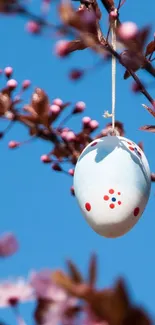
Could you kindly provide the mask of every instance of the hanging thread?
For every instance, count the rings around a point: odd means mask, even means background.
[[[115,56],[112,56],[112,129],[114,132],[115,128],[115,114],[116,98],[116,60]],[[112,26],[111,35],[112,33],[112,45],[114,50],[116,50],[116,34],[115,32],[117,21],[115,20]]]
[[[112,119],[112,131],[113,133],[117,133],[115,129],[115,115],[116,97],[116,60],[115,56],[112,56],[112,111],[110,114],[109,111],[105,111],[103,116],[105,117],[103,118],[107,118],[111,117]],[[111,41],[113,49],[116,50],[116,35],[115,31],[117,23],[117,20],[114,20],[113,24],[112,22],[111,33],[111,37],[112,37]]]

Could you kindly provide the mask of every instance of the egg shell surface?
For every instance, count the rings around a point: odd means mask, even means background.
[[[128,232],[137,222],[141,216],[144,210],[149,198],[151,186],[151,175],[148,162],[144,153],[138,145],[129,139],[119,136],[109,136],[111,135],[95,140],[84,149],[79,158],[76,165],[74,175],[74,187],[75,195],[83,215],[90,226],[100,235],[105,237],[114,238],[121,236]]]

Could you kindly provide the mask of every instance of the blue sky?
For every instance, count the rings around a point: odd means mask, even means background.
[[[155,199],[155,188],[153,184],[150,199],[144,214],[134,229],[124,236],[114,240],[100,237],[87,225],[81,214],[74,198],[70,196],[69,189],[72,184],[72,178],[52,172],[50,167],[43,165],[40,161],[40,156],[50,150],[50,145],[39,140],[16,151],[9,150],[7,144],[10,139],[21,140],[26,139],[28,135],[24,128],[16,125],[0,144],[1,159],[0,164],[1,193],[0,212],[1,216],[0,227],[0,233],[9,230],[14,231],[20,242],[20,250],[15,256],[0,262],[0,277],[4,278],[21,275],[26,276],[30,270],[35,269],[39,270],[45,267],[53,268],[65,268],[65,258],[72,258],[85,275],[90,253],[97,252],[99,262],[99,269],[98,286],[110,286],[118,276],[124,276],[127,281],[133,297],[136,302],[145,306],[150,313],[154,315],[155,287],[154,275],[155,271],[155,219],[154,215]],[[53,56],[55,40],[48,37],[34,37],[24,32],[25,20],[16,17],[8,18],[1,16],[0,22],[1,55],[0,68],[10,65],[14,67],[15,77],[19,83],[24,79],[31,79],[33,85],[32,89],[37,86],[41,87],[48,93],[50,100],[59,97],[66,101],[74,102],[81,100],[86,102],[87,108],[84,114],[98,120],[102,128],[106,123],[102,116],[103,112],[111,109],[111,77],[110,64],[89,74],[81,81],[77,83],[71,83],[68,79],[68,70],[73,67],[83,67],[91,65],[97,61],[97,57],[89,51],[75,53],[69,58],[61,60]],[[144,133],[138,130],[140,126],[154,123],[152,116],[142,108],[141,104],[148,101],[141,95],[132,95],[131,90],[131,79],[123,81],[123,67],[117,67],[117,95],[116,118],[125,123],[126,136],[136,142],[140,140],[144,142],[144,148],[152,170],[155,170],[155,161],[153,149],[154,134]],[[140,26],[152,24],[152,36],[155,28],[154,19],[154,0],[149,1],[148,7],[145,0],[140,1],[127,1],[121,12],[121,21],[134,21]],[[76,117],[69,124],[77,130],[81,128],[81,117]],[[12,315],[3,310],[0,317],[5,318],[8,322],[12,322]],[[41,1],[33,0],[30,6],[34,12],[38,12],[38,5]],[[30,310],[28,306],[23,308],[26,320],[29,320]],[[25,103],[29,102],[31,91],[27,91],[24,97]],[[104,12],[103,17],[104,30],[107,25],[107,17]],[[55,22],[55,8],[51,14],[51,19]],[[152,80],[152,78],[140,73],[145,80]],[[154,97],[154,91],[152,87],[151,92]],[[2,129],[5,123],[0,123]],[[3,87],[2,77],[0,83]]]

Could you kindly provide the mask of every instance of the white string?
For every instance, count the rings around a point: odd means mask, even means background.
[[[115,56],[112,56],[112,115],[111,113],[112,117],[112,129],[114,132],[115,128],[115,113],[116,97],[116,60]],[[112,34],[112,45],[114,50],[116,50],[116,37],[115,30],[117,22],[116,19],[113,24],[111,32]]]

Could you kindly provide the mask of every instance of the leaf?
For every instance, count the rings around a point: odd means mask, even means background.
[[[155,133],[155,125],[146,125],[141,127],[140,126],[140,130],[147,131],[153,133]]]
[[[146,49],[145,56],[147,56],[151,54],[155,51],[155,41],[151,41],[147,46]]]
[[[52,273],[52,278],[53,282],[54,282],[59,286],[60,286],[69,293],[69,294],[78,298],[86,299],[86,298],[90,297],[90,295],[91,289],[87,286],[89,285],[83,284],[77,284],[70,279],[69,276],[68,276],[61,271],[56,271]]]
[[[76,283],[82,283],[83,281],[83,280],[82,276],[75,265],[69,260],[68,259],[67,264],[68,268],[70,276],[71,276],[72,280]]]
[[[68,42],[68,52],[70,53],[78,50],[82,50],[86,49],[86,45],[84,44],[82,40],[78,39]]]
[[[59,270],[52,272],[52,276],[51,277],[53,282],[54,282],[59,286],[66,290],[70,293],[74,295],[74,284],[70,278],[64,273],[60,270]]]
[[[36,125],[40,123],[40,120],[38,116],[28,115],[24,115],[20,114],[17,116],[16,117],[17,120],[22,122],[28,126],[30,127],[34,127]]]
[[[11,100],[9,96],[7,96],[9,95],[1,92],[0,95],[0,116],[4,115],[9,109],[10,111],[11,105]]]
[[[94,285],[96,281],[97,273],[97,259],[95,254],[93,255],[92,256],[90,260],[89,267],[88,277],[89,277],[88,281],[91,286],[95,286]]]
[[[34,93],[32,94],[31,105],[36,113],[37,113],[40,118],[41,118],[47,115],[49,110],[49,104],[48,97],[44,91],[40,88],[36,88]]]
[[[138,325],[136,324],[141,325],[151,325],[153,324],[151,320],[150,320],[148,316],[145,312],[145,311],[140,308],[135,307],[131,307],[133,308],[130,308],[125,319],[124,320],[123,325]]]
[[[60,17],[64,24],[68,26],[77,27],[77,28],[80,27],[80,20],[78,16],[77,17],[76,12],[69,2],[67,3],[61,3],[59,7],[59,13]]]

